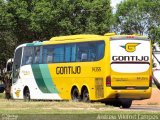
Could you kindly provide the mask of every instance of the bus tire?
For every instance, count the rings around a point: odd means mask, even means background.
[[[121,99],[121,104],[122,108],[130,108],[132,104],[132,100],[130,99],[123,99],[122,101]]]
[[[30,93],[29,89],[25,89],[24,92],[24,101],[28,102],[29,100],[30,102]]]
[[[89,93],[87,88],[85,88],[82,93],[82,101],[85,102],[89,102],[90,101],[89,98]]]
[[[76,102],[79,101],[79,91],[77,87],[73,87],[71,93],[71,95],[72,101]]]
[[[121,102],[118,100],[110,100],[109,102],[109,100],[105,102],[104,101],[105,105],[110,105],[116,107],[120,107],[121,106]]]

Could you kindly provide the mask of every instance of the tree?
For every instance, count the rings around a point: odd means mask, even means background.
[[[0,48],[1,51],[3,51],[0,55],[0,63],[2,60],[3,64],[9,57],[13,57],[13,53],[16,46],[23,43],[30,42],[38,40],[42,41],[47,40],[54,36],[66,35],[77,34],[90,33],[103,34],[109,31],[112,24],[112,14],[110,4],[110,0],[100,0],[102,1],[96,0],[0,0],[0,7],[1,5],[0,12],[0,44],[5,46]]]
[[[143,34],[147,34],[148,30],[148,23],[149,15],[143,10],[141,6],[144,2],[144,0],[138,1],[140,0],[129,0],[125,1],[118,5],[118,8],[116,13],[115,16],[116,21],[115,28],[118,32],[128,34],[135,34],[135,33],[143,35]]]
[[[146,12],[150,15],[150,21],[149,19],[150,23],[149,21],[150,26],[149,27],[149,32],[148,36],[153,40],[156,42],[156,41],[160,42],[160,19],[159,15],[160,11],[160,7],[159,7],[160,5],[160,1],[158,0],[145,0],[144,6],[143,7]]]
[[[160,1],[158,0],[140,0],[142,1],[136,0],[127,0],[123,2],[121,2],[118,6],[118,7],[117,11],[115,15],[115,21],[114,28],[117,32],[121,33],[130,34],[135,34],[148,35],[152,40],[157,41],[160,39],[160,35],[159,33],[160,29],[159,24],[160,26],[160,19],[159,14],[160,10],[159,5],[160,7]]]
[[[105,33],[109,31],[111,26],[111,22],[112,14],[110,4],[110,0],[100,0],[102,1],[96,0],[57,0],[59,1],[47,0],[8,0],[7,2],[8,8],[8,12],[14,16],[14,32],[18,38],[18,41],[21,43],[28,41],[30,42],[34,40],[47,40],[51,38],[52,36],[67,35],[73,34],[88,33],[92,33],[101,34]]]
[[[12,29],[13,22],[12,19],[13,16],[11,14],[7,13],[7,8],[6,3],[2,0],[0,0],[0,7],[1,5],[0,10],[0,47],[1,45],[0,49],[1,53],[0,54],[0,67],[1,73],[2,71],[5,66],[6,62],[9,59],[7,58],[13,57],[13,51],[14,51],[17,40],[16,36],[13,34]]]

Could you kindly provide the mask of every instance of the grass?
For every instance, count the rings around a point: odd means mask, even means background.
[[[0,99],[0,114],[107,114],[105,113],[109,114],[130,113],[140,113],[138,112],[145,113],[149,113],[146,111],[133,111],[129,109],[127,110],[121,110],[120,108],[111,106],[107,106],[104,104],[98,102],[92,103],[75,102],[67,101],[35,101],[25,102],[22,100],[12,100]]]
[[[0,93],[0,99],[4,99],[5,98],[5,94],[4,93]]]
[[[98,113],[98,110],[101,108],[111,109],[113,107],[107,107],[103,104],[99,103],[84,103],[80,102],[76,103],[77,102],[73,102],[67,101],[69,102],[63,101],[59,102],[53,101],[37,101],[25,102],[21,100],[2,100],[1,98],[0,103],[0,113],[13,114],[74,114],[72,113],[77,114],[94,113]],[[101,112],[103,112],[102,110]]]
[[[98,102],[90,103],[77,102],[67,101],[35,101],[25,102],[22,100],[9,100],[3,99],[4,95],[2,94],[0,94],[0,104],[0,114],[2,114],[2,117],[8,115],[12,115],[16,117],[17,114],[19,119],[27,120],[32,119],[36,120],[41,119],[48,119],[61,120],[65,118],[67,120],[73,119],[74,120],[80,120],[82,119],[87,120],[91,119],[93,120],[97,119],[97,116],[100,115],[117,115],[124,114],[128,115],[128,114],[132,115],[145,114],[151,114],[155,115],[156,114],[160,114],[160,111],[147,111],[143,110],[125,109],[121,109],[117,107],[109,106],[105,106],[107,105]],[[152,105],[158,105],[156,104],[149,104]],[[1,116],[0,118],[1,120]]]

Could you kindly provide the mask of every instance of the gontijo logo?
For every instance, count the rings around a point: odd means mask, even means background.
[[[136,46],[137,46],[141,43],[128,43],[123,46],[120,47],[124,48],[127,52],[134,52],[136,50]]]

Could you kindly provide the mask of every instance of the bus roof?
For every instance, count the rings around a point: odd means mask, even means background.
[[[107,40],[122,40],[126,39],[126,40],[130,39],[134,40],[132,39],[139,40],[150,40],[147,37],[134,34],[135,35],[117,35],[114,33],[107,33],[103,35],[89,34],[84,34],[72,35],[64,36],[52,37],[50,40],[46,41],[35,41],[31,43],[25,43],[21,45],[19,45],[16,49],[20,47],[27,46],[38,46],[44,44],[51,44],[64,43],[77,42],[92,41],[102,40],[106,40],[107,37]]]
[[[87,34],[82,34],[78,35],[72,35],[66,36],[52,37],[49,41],[53,42],[51,41],[63,41],[72,40],[83,39],[94,38],[103,37],[101,35],[97,35]]]
[[[116,35],[114,36],[113,36],[109,39],[112,40],[125,40],[126,38],[126,40],[130,39],[133,40],[149,40],[148,37],[144,36],[136,35]]]

